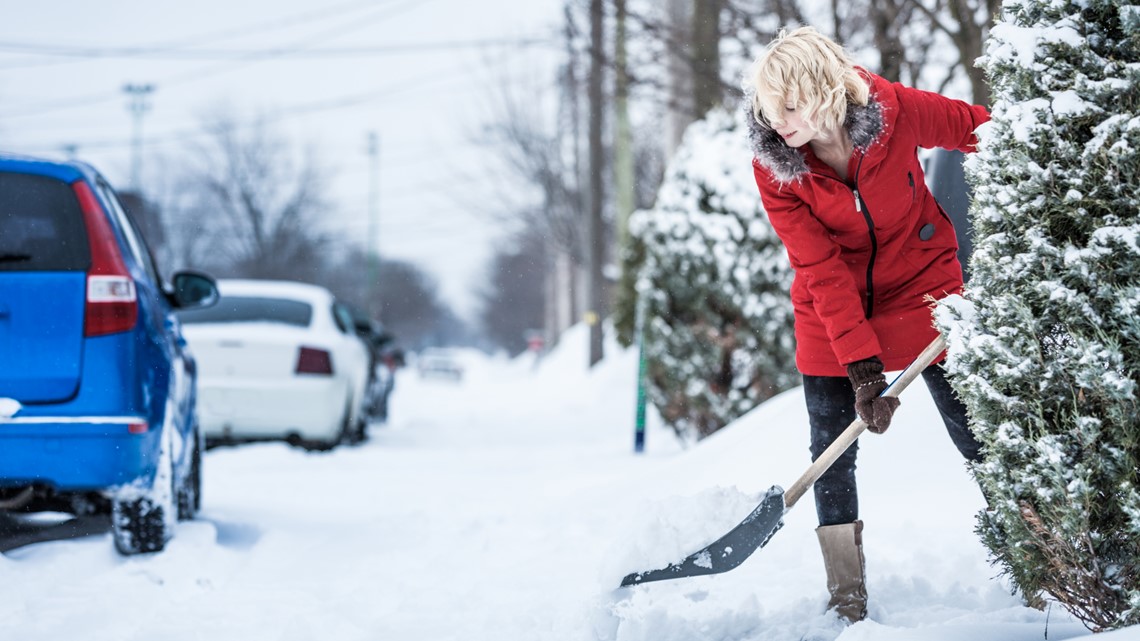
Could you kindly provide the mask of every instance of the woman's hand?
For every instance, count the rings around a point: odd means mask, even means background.
[[[887,430],[894,412],[901,402],[896,398],[879,396],[888,385],[883,374],[884,365],[877,356],[866,359],[848,364],[847,371],[856,397],[855,408],[859,418],[867,424],[870,431],[881,434]]]

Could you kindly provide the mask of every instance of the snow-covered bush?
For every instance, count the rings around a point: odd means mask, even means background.
[[[654,209],[635,213],[631,220],[631,235],[645,260],[638,279],[638,292],[645,304],[645,343],[651,401],[681,437],[706,437],[771,396],[797,383],[794,361],[792,309],[788,293],[792,275],[784,249],[763,212],[751,172],[742,110],[717,110],[688,128],[681,146],[669,166]]]
[[[971,216],[975,232],[972,279],[964,299],[942,304],[938,318],[951,343],[950,367],[958,390],[969,409],[972,427],[984,446],[984,460],[975,470],[990,507],[980,515],[978,531],[993,558],[1031,600],[1047,592],[1093,630],[1140,623],[1140,277],[1140,7],[1115,0],[1006,0],[982,62],[993,86],[993,121],[984,127],[982,148],[966,165],[976,192]]]

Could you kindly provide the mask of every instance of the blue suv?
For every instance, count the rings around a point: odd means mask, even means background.
[[[219,297],[214,280],[200,273],[179,272],[169,285],[162,279],[144,239],[107,181],[88,165],[76,162],[55,162],[0,154],[0,510],[27,512],[49,510],[80,514],[109,513],[115,547],[123,554],[161,551],[171,536],[176,519],[191,519],[200,508],[202,439],[195,413],[196,374],[174,310],[210,305]]]

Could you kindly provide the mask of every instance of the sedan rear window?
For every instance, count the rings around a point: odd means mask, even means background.
[[[295,300],[263,297],[222,296],[218,303],[209,307],[179,311],[178,316],[184,324],[211,323],[271,322],[307,328],[312,318],[312,305]]]
[[[75,194],[70,185],[58,179],[42,176],[0,171],[0,271],[86,271],[90,265],[90,253],[82,212]]]

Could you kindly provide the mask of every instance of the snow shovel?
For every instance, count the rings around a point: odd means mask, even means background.
[[[786,491],[777,485],[769,489],[761,502],[741,523],[719,539],[682,560],[661,569],[628,574],[622,581],[621,588],[655,581],[722,573],[737,567],[757,549],[764,546],[783,525],[783,517],[819,478],[855,441],[868,426],[858,417],[817,459],[799,479]],[[896,397],[928,366],[945,350],[946,343],[940,335],[879,395],[885,397]]]

